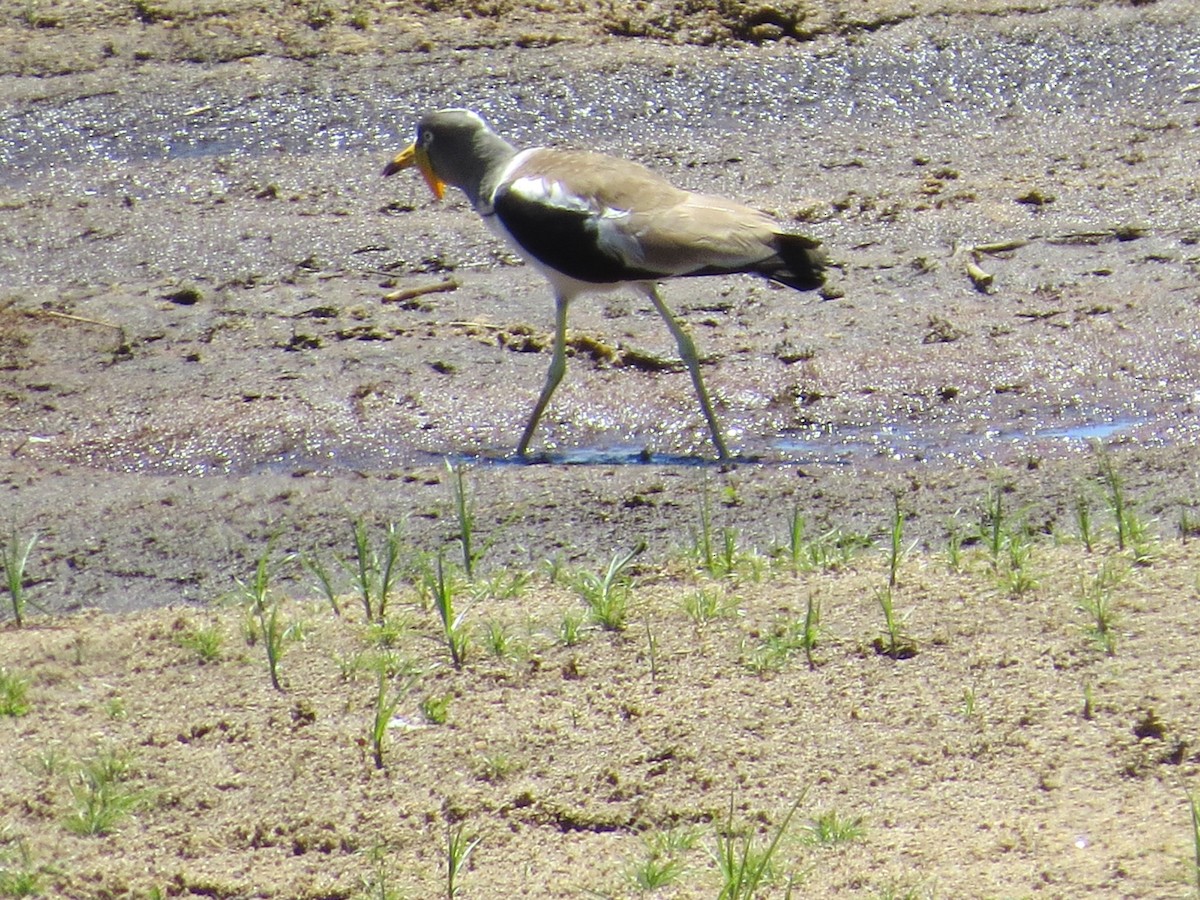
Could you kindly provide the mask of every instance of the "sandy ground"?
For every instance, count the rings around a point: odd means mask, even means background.
[[[760,897],[783,897],[790,878],[803,896],[922,897],[1191,897],[1196,892],[1187,796],[1197,783],[1195,680],[1199,560],[1194,545],[1162,544],[1153,565],[1142,569],[1106,542],[1090,555],[1080,546],[1036,546],[1022,571],[1038,584],[1015,595],[981,550],[967,550],[956,573],[942,554],[909,556],[901,565],[892,603],[915,654],[898,660],[876,651],[885,625],[876,597],[889,580],[881,553],[863,551],[842,567],[797,575],[743,555],[733,578],[644,569],[633,578],[627,629],[614,633],[590,624],[578,593],[537,575],[512,597],[461,587],[470,642],[463,670],[453,668],[434,612],[406,588],[393,599],[387,629],[364,627],[361,605],[345,596],[342,619],[321,604],[282,603],[282,624],[302,623],[303,641],[287,641],[280,669],[285,693],[272,689],[263,644],[247,645],[244,609],[151,611],[134,616],[88,615],[43,622],[4,634],[5,670],[30,680],[26,715],[0,718],[5,845],[0,884],[14,871],[32,874],[44,897],[445,897],[448,834],[480,840],[459,880],[460,897],[715,897],[724,883],[713,855],[727,838],[761,853],[797,806]],[[90,797],[81,770],[118,762],[102,810],[131,802],[97,837],[72,831]],[[1113,606],[1114,654],[1100,649],[1078,604],[1102,581]],[[371,742],[381,666],[394,710],[377,769]],[[796,639],[812,597],[822,620],[811,670]],[[699,623],[683,607],[705,594],[717,615]],[[219,638],[214,661],[200,662],[197,641]],[[570,647],[561,636],[568,616],[583,625]],[[428,702],[445,704],[443,724],[429,724]]]
[[[22,541],[38,536],[25,573],[26,596],[52,617],[2,634],[3,668],[31,682],[29,714],[0,720],[6,757],[0,865],[37,872],[45,896],[382,897],[381,874],[405,897],[437,894],[446,827],[482,837],[460,896],[630,895],[651,835],[694,831],[681,876],[659,896],[713,896],[719,889],[710,854],[733,796],[735,825],[767,837],[802,795],[773,890],[802,874],[816,896],[1189,896],[1186,791],[1196,783],[1195,716],[1187,701],[1195,640],[1197,506],[1197,100],[1186,4],[822,4],[612,7],[427,4],[82,4],[0,2],[0,95],[7,106],[0,228],[0,519]],[[542,427],[534,465],[510,456],[548,364],[549,292],[458,203],[433,204],[418,179],[381,181],[379,171],[427,105],[476,104],[516,139],[588,144],[641,159],[685,186],[738,196],[823,239],[839,265],[822,297],[800,295],[746,279],[667,285],[666,296],[694,333],[738,463],[716,466],[686,377],[654,312],[631,296],[609,294],[574,309],[569,373]],[[293,558],[274,577],[309,636],[287,655],[285,695],[269,688],[260,643],[245,646],[239,611],[213,611],[263,555],[324,559],[347,592],[352,522],[399,523],[406,553],[456,552],[451,463],[466,465],[484,581],[535,574],[516,600],[481,586],[469,620],[478,647],[464,672],[446,666],[427,606],[406,586],[395,652],[422,672],[400,710],[415,722],[418,698],[453,696],[448,725],[393,734],[382,771],[364,750],[376,677],[347,661],[380,653],[379,637],[310,603],[315,581]],[[595,570],[643,539],[629,628],[565,648],[557,635],[578,594],[545,573]],[[77,763],[109,748],[129,756],[138,809],[107,838],[75,837],[65,828]],[[950,534],[976,535],[997,495],[1015,533],[1031,535],[1037,585],[1013,597],[1002,566],[971,545],[961,573],[944,560]],[[882,549],[897,496],[911,550],[895,597],[921,652],[903,661],[876,654]],[[1150,567],[1112,549],[1100,463],[1109,458],[1158,544]],[[838,568],[793,576],[777,566],[795,512],[811,537],[836,531],[873,546]],[[1109,559],[1122,623],[1115,657],[1094,649],[1076,605]],[[809,596],[822,600],[826,623],[815,671],[794,654],[764,672],[755,653],[802,618]],[[690,563],[707,505],[718,542],[728,528],[755,571],[712,579]],[[813,849],[802,826],[829,809],[863,820],[865,836],[842,847]],[[222,661],[200,667],[175,638],[211,624],[226,637]],[[732,615],[699,628],[681,606],[698,591],[717,591]],[[1126,82],[1095,86],[1068,73],[1131,58]],[[1105,529],[1103,551],[1089,555],[1077,544],[1081,502]],[[483,631],[494,620],[519,635],[520,650],[489,658]],[[1051,65],[1059,87],[1017,76]],[[993,95],[985,48],[997,45]]]

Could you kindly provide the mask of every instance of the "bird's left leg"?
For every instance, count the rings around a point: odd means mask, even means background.
[[[570,297],[556,293],[556,322],[553,355],[544,386],[523,434],[517,449],[518,456],[524,457],[538,424],[552,395],[564,375],[566,366],[566,329],[567,313]]]
[[[681,356],[690,373],[704,415],[707,421],[719,458],[724,460],[730,457],[700,372],[698,354],[693,340],[676,319],[661,298],[656,286],[652,284],[645,284],[641,287],[667,325],[676,341]]]

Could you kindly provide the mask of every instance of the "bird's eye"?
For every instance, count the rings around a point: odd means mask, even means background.
[[[427,148],[433,143],[433,136],[432,132],[421,130],[418,135],[418,143],[423,147]]]

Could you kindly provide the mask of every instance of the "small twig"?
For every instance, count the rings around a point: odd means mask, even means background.
[[[460,284],[456,279],[448,278],[443,281],[418,287],[394,291],[383,295],[382,300],[386,302],[404,302],[426,294],[455,291]]]
[[[984,293],[988,292],[994,280],[994,276],[980,268],[974,261],[968,261],[966,265],[966,272],[968,276],[977,290]]]
[[[32,316],[43,316],[71,321],[84,324],[90,324],[113,329],[119,331],[123,330],[123,326],[101,320],[50,310],[25,310],[26,314]]]
[[[1147,229],[1139,225],[1131,224],[1103,230],[1074,232],[1046,236],[1046,242],[1053,245],[1094,245],[1116,241],[1125,242],[1138,239],[1147,235]]]
[[[1044,310],[1019,311],[1014,313],[1015,317],[1036,320],[1047,320],[1063,314],[1067,311],[1061,308],[1052,308]]]
[[[976,244],[969,248],[975,255],[984,254],[996,254],[1014,251],[1028,245],[1029,241],[1024,239],[1010,239],[1012,240],[990,242],[983,244]]]
[[[960,245],[957,241],[952,245],[951,258],[956,260],[962,253],[967,256],[965,271],[976,290],[982,293],[990,293],[994,279],[994,275],[982,269],[978,264],[984,253],[996,253],[1014,249],[1018,246],[1022,246],[1025,242],[1018,239],[973,246],[969,245]]]

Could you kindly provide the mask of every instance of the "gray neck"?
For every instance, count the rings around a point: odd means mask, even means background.
[[[459,162],[455,166],[459,171],[450,173],[443,179],[464,191],[474,208],[484,212],[491,212],[491,199],[501,172],[518,151],[513,146],[493,132],[486,130],[481,130],[472,135],[471,147],[464,153],[453,157]]]

